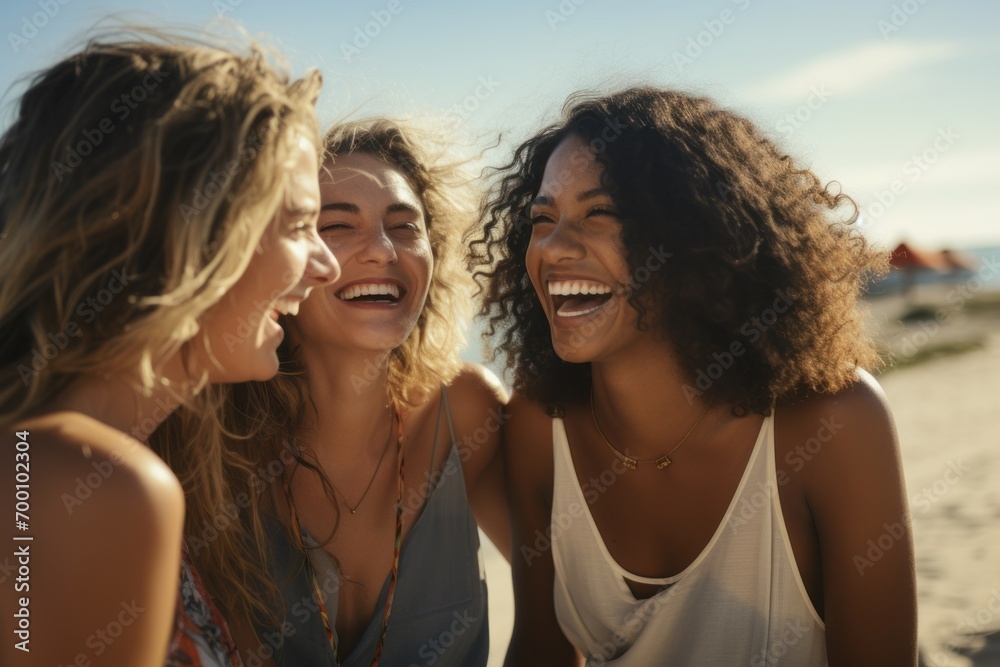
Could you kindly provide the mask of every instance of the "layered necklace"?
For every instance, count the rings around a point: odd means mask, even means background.
[[[389,444],[392,440],[392,423],[394,416],[397,423],[397,486],[395,535],[389,585],[379,637],[369,667],[378,667],[381,659],[392,609],[397,581],[401,545],[403,517],[404,467],[403,440],[403,428],[402,419],[396,408],[395,401],[391,400]],[[338,653],[337,637],[326,608],[322,592],[314,570],[309,566],[309,573],[313,590],[328,639],[332,648],[336,667],[342,665],[343,659]],[[293,502],[290,507],[292,525],[298,529],[300,540],[304,538]],[[361,504],[372,485],[371,481],[366,490],[354,508],[348,507],[353,514]],[[388,448],[388,443],[383,454],[383,459]]]

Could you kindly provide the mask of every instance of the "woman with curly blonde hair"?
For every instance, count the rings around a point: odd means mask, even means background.
[[[887,263],[851,226],[857,214],[852,201],[797,164],[751,123],[705,98],[654,88],[635,88],[604,96],[570,99],[561,121],[521,144],[490,195],[472,261],[489,280],[486,313],[516,378],[504,440],[510,490],[516,617],[507,665],[575,665],[577,651],[592,665],[915,665],[915,600],[912,543],[895,431],[883,394],[867,370],[879,362],[864,332],[858,294],[865,280]]]
[[[198,442],[146,446],[151,436],[172,414],[212,422],[215,384],[266,379],[277,372],[278,314],[294,312],[312,288],[335,281],[339,268],[316,234],[318,139],[313,108],[319,84],[318,75],[292,82],[275,71],[256,48],[241,56],[186,39],[139,30],[138,35],[101,37],[31,80],[12,125],[0,139],[0,423],[14,446],[20,473],[3,475],[0,490],[5,498],[17,497],[23,516],[20,563],[26,571],[16,604],[3,604],[3,664],[78,664],[133,665],[240,665],[231,636],[183,543],[186,491],[210,486],[223,475],[218,453]],[[188,518],[201,516],[197,493],[187,498]],[[233,555],[231,543],[220,542],[217,550]],[[237,561],[228,565],[238,575],[246,569]]]
[[[463,265],[462,236],[476,216],[469,179],[444,140],[429,129],[379,118],[338,125],[325,136],[327,157],[320,176],[321,197],[320,234],[342,267],[341,280],[309,297],[296,317],[283,318],[287,336],[281,347],[282,371],[274,380],[236,387],[226,410],[232,449],[242,456],[257,456],[258,465],[290,452],[296,461],[283,472],[283,491],[274,495],[272,525],[274,579],[285,595],[285,625],[259,628],[262,637],[281,637],[276,662],[289,665],[403,665],[432,658],[440,665],[484,665],[488,649],[486,592],[476,521],[504,552],[509,539],[501,457],[496,455],[506,393],[488,370],[460,360],[473,285]],[[435,640],[451,637],[447,650]]]

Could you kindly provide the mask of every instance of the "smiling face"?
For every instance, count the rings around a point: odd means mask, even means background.
[[[532,232],[525,259],[527,272],[549,322],[555,352],[565,361],[582,363],[601,360],[626,347],[644,333],[637,329],[637,312],[627,301],[631,281],[621,237],[621,225],[613,199],[601,182],[603,168],[582,139],[571,135],[558,145],[547,162],[539,192],[531,208]]]
[[[222,367],[221,371],[209,360],[200,337],[196,337],[195,357],[202,365],[210,368],[210,382],[239,382],[270,379],[278,372],[277,348],[285,334],[277,322],[279,313],[295,313],[314,287],[331,284],[340,274],[336,260],[319,237],[316,228],[320,203],[315,144],[304,137],[298,137],[288,167],[284,207],[269,224],[245,272],[219,302],[204,315],[203,322],[214,357]]]
[[[433,269],[433,259],[422,202],[410,183],[400,170],[367,153],[355,153],[328,163],[329,174],[321,174],[320,184],[322,208],[318,225],[321,237],[336,257],[342,269],[341,279],[332,285],[317,291],[303,304],[300,314],[288,322],[295,338],[306,346],[316,343],[348,350],[389,351],[401,345],[417,325],[426,300]]]

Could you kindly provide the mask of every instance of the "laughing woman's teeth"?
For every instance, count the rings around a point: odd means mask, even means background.
[[[553,281],[548,283],[549,295],[555,295],[570,296],[578,294],[611,294],[611,286],[594,281]]]
[[[337,295],[343,300],[347,301],[356,299],[362,296],[372,296],[376,297],[384,295],[388,297],[385,301],[393,301],[399,299],[399,288],[393,284],[364,284],[362,285],[355,285],[344,289]]]

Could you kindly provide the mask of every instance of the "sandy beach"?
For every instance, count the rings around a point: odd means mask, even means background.
[[[946,346],[951,351],[885,372],[879,378],[892,407],[898,431],[912,515],[915,544],[919,611],[918,630],[923,664],[932,667],[1000,666],[1000,442],[994,420],[1000,415],[1000,322],[992,314],[953,319],[933,341],[921,345],[921,352],[933,352],[935,345]],[[509,567],[487,538],[483,537],[490,597],[491,665],[502,665],[512,626],[513,607]],[[972,341],[965,352],[954,352],[954,340]],[[895,331],[896,341],[910,338]],[[912,330],[922,331],[918,323]]]

